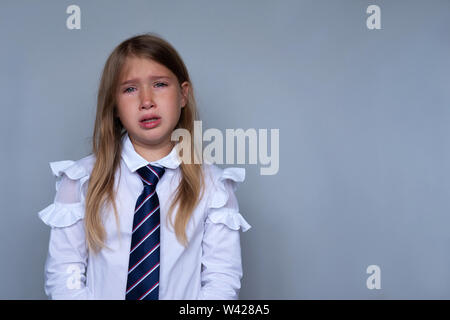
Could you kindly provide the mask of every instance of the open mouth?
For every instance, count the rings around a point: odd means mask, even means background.
[[[142,128],[149,129],[159,126],[161,122],[161,118],[159,116],[149,115],[148,116],[144,116],[142,120],[140,120],[140,125]]]
[[[141,120],[142,123],[148,123],[156,121],[160,119],[161,118],[155,117],[152,118]]]

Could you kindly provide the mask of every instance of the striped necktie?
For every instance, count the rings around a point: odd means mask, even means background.
[[[156,185],[165,172],[165,168],[149,165],[136,170],[141,178],[144,185],[143,191],[137,200],[134,216],[129,260],[129,264],[126,293],[126,300],[158,300],[159,296],[160,247],[160,211],[159,200],[156,191]]]

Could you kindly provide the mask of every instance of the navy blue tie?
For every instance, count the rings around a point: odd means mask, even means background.
[[[156,185],[165,172],[165,168],[149,165],[136,170],[144,185],[143,191],[137,200],[134,216],[130,251],[128,275],[126,293],[126,300],[158,300],[159,296],[160,245],[160,209],[159,200],[156,191]]]

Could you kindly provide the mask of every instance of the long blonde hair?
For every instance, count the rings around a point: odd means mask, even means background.
[[[120,167],[122,146],[121,141],[126,131],[117,115],[116,95],[120,74],[127,57],[134,57],[147,58],[162,64],[175,74],[180,85],[185,81],[189,82],[190,86],[188,101],[185,107],[181,109],[181,115],[175,129],[180,128],[188,130],[192,138],[194,127],[194,120],[198,120],[196,104],[193,92],[193,87],[186,67],[177,51],[166,41],[156,34],[152,33],[147,33],[134,36],[122,42],[112,51],[105,64],[99,86],[97,101],[97,110],[92,142],[93,152],[96,159],[91,173],[86,197],[85,218],[86,239],[89,249],[97,253],[105,246],[106,232],[102,220],[101,214],[102,208],[108,204],[112,204],[117,225],[120,230],[119,217],[115,200],[114,181],[116,169]],[[174,228],[178,241],[185,246],[189,243],[186,234],[186,228],[193,211],[203,196],[204,188],[204,175],[200,164],[195,164],[192,159],[189,163],[180,162],[181,179],[169,208],[168,218]],[[178,203],[178,211],[173,225],[172,219],[173,212]],[[191,152],[192,158],[196,151],[193,144],[191,144]]]

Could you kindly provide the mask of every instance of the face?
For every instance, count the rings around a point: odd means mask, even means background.
[[[187,81],[180,85],[175,75],[166,67],[152,60],[134,57],[127,58],[119,80],[119,86],[116,97],[117,105],[117,113],[122,124],[128,132],[131,140],[135,146],[152,148],[155,149],[171,148],[172,144],[170,137],[180,117],[181,112],[181,108],[185,106],[187,102],[188,90],[189,85]],[[156,121],[143,121],[141,120],[157,117]]]

